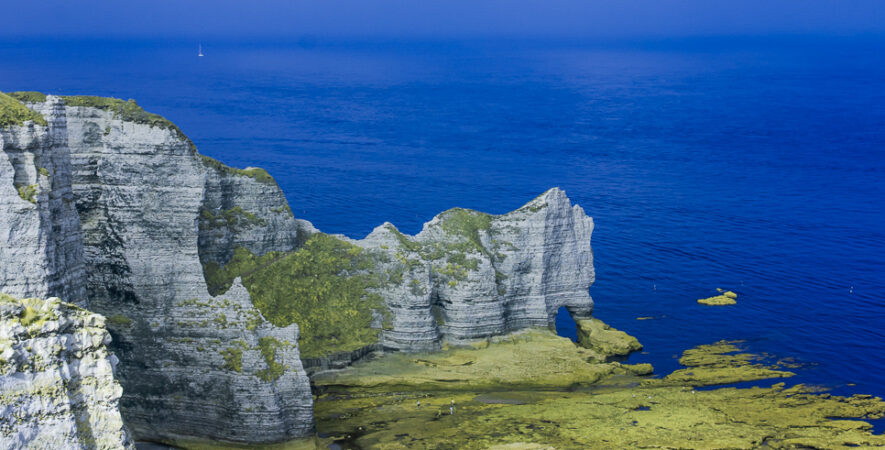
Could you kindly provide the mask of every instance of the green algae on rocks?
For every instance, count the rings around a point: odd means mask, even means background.
[[[343,370],[317,374],[312,381],[320,390],[325,386],[351,386],[371,390],[393,391],[404,390],[460,390],[491,389],[507,386],[513,387],[562,388],[593,384],[610,375],[647,374],[652,371],[651,365],[626,365],[615,362],[604,362],[606,355],[576,345],[568,339],[557,336],[547,328],[535,328],[479,341],[470,346],[447,348],[440,352],[424,353],[394,353],[356,364]]]
[[[25,121],[32,121],[38,125],[47,126],[47,122],[42,115],[29,109],[18,99],[10,95],[0,92],[0,127],[15,125],[23,125]]]
[[[596,318],[591,318],[576,321],[578,344],[606,356],[625,356],[635,351],[641,350],[642,346],[636,338],[622,331],[613,328]]]
[[[732,305],[736,303],[737,294],[731,291],[723,291],[720,287],[716,290],[721,293],[719,295],[702,299],[698,299],[697,302],[701,304],[715,306]]]
[[[361,448],[412,448],[479,449],[499,445],[543,445],[558,448],[835,448],[885,445],[885,437],[872,434],[870,425],[864,421],[829,418],[878,418],[885,409],[881,399],[816,395],[802,385],[787,389],[780,384],[765,388],[738,389],[734,388],[700,391],[678,386],[638,387],[624,385],[585,392],[536,391],[517,396],[511,391],[501,399],[517,398],[513,401],[489,402],[488,395],[471,392],[411,392],[385,396],[353,395],[346,397],[320,396],[315,404],[319,431]]]
[[[685,351],[679,361],[687,369],[679,369],[663,378],[664,382],[695,386],[717,385],[774,378],[782,378],[795,376],[793,372],[777,370],[772,366],[753,362],[761,359],[758,355],[747,353],[736,353],[741,350],[735,345],[742,341],[720,341],[711,345],[702,345]]]
[[[335,373],[322,373],[315,377],[319,393],[315,406],[318,433],[345,448],[439,448],[443,449],[518,448],[841,448],[863,446],[885,446],[885,437],[873,434],[871,424],[858,419],[878,419],[885,415],[885,401],[867,396],[837,397],[800,385],[786,389],[782,382],[766,388],[721,388],[699,392],[676,376],[657,380],[613,372],[582,388],[563,387],[577,379],[589,379],[587,365],[576,362],[588,351],[556,336],[540,334],[542,330],[531,330],[526,336],[460,349],[450,349],[435,355],[394,354]],[[735,342],[722,342],[685,351],[680,362],[687,365],[742,368],[757,356],[737,353]],[[733,381],[758,379],[758,374],[739,370]],[[526,345],[534,363],[521,356],[518,347]],[[484,369],[497,365],[503,375],[486,374]],[[768,377],[780,376],[769,367]]]

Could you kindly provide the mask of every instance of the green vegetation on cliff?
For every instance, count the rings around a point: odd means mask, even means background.
[[[296,323],[300,329],[300,351],[303,358],[317,358],[340,352],[350,352],[378,342],[379,330],[371,327],[375,314],[387,315],[382,298],[371,290],[381,285],[382,275],[370,273],[374,266],[373,256],[359,247],[332,236],[320,233],[311,236],[300,249],[289,253],[272,252],[261,256],[256,256],[244,248],[237,248],[231,261],[223,267],[213,262],[204,264],[204,272],[211,295],[217,295],[226,292],[235,278],[240,276],[255,305],[269,322],[281,327]]]
[[[200,216],[200,229],[213,229],[225,227],[235,231],[239,231],[254,226],[264,226],[267,222],[253,213],[245,210],[241,206],[236,206],[230,209],[219,211],[216,215],[207,209],[202,209]]]
[[[38,190],[39,186],[36,184],[32,184],[30,185],[18,185],[17,190],[18,194],[22,199],[30,202],[36,204],[36,197]]]
[[[7,94],[0,92],[0,127],[16,125],[22,125],[26,121],[32,121],[38,125],[47,126],[47,122],[43,116],[38,113],[33,111],[28,108],[17,99]]]
[[[448,233],[461,236],[467,240],[471,245],[473,250],[482,253],[486,251],[481,241],[479,231],[486,231],[490,229],[492,216],[488,214],[476,211],[459,208],[453,208],[441,214],[441,223],[442,229]]]
[[[477,270],[480,263],[479,254],[484,255],[493,260],[502,258],[492,249],[487,249],[483,244],[480,232],[488,232],[491,228],[492,215],[480,212],[461,208],[454,208],[439,214],[438,227],[443,231],[445,238],[433,240],[418,241],[402,233],[391,224],[387,224],[386,229],[392,233],[402,247],[396,251],[396,258],[409,270],[416,266],[423,265],[421,260],[435,262],[432,268],[451,287],[457,286],[459,282],[468,278],[469,272]],[[420,259],[409,258],[409,253],[417,253]],[[499,286],[499,292],[503,295],[507,289]],[[493,247],[501,243],[490,242]],[[496,277],[496,282],[504,280]]]
[[[264,381],[271,382],[276,380],[283,375],[288,367],[280,363],[276,359],[276,354],[277,350],[283,349],[286,344],[272,337],[263,337],[259,339],[259,345],[260,353],[268,366],[255,374]]]
[[[378,294],[371,292],[370,288],[377,285],[376,277],[369,272],[373,266],[372,258],[361,248],[329,235],[319,233],[310,237],[302,248],[286,255],[244,277],[243,282],[251,295],[253,303],[267,320],[277,326],[287,326],[295,322],[301,330],[300,349],[302,358],[316,358],[336,353],[353,351],[377,342],[379,330],[372,328],[373,311],[381,311],[384,307],[382,298]]]
[[[147,112],[132,99],[125,101],[121,99],[109,97],[85,96],[61,96],[66,106],[77,107],[90,107],[110,111],[114,113],[115,118],[125,121],[152,126],[173,131],[183,140],[187,141],[193,148],[193,144],[190,140],[177,126],[167,119],[157,114]]]
[[[7,94],[23,103],[44,103],[47,98],[46,94],[40,92],[32,91],[18,91],[9,93]]]
[[[214,296],[225,293],[231,286],[235,278],[239,276],[245,277],[253,272],[260,267],[266,266],[284,255],[284,253],[278,252],[270,252],[261,256],[256,256],[243,247],[239,247],[235,249],[232,259],[223,267],[214,262],[208,262],[203,265],[205,278],[209,293]]]
[[[270,174],[265,170],[261,168],[251,167],[245,169],[241,169],[230,167],[210,157],[203,155],[199,155],[204,166],[214,169],[225,174],[249,177],[266,184],[276,185],[276,182]]]

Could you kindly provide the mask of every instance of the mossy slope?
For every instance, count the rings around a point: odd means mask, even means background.
[[[296,322],[302,334],[299,343],[302,358],[317,358],[340,352],[350,352],[378,342],[379,329],[372,327],[376,314],[384,314],[383,299],[371,290],[378,285],[378,277],[372,273],[373,259],[361,248],[332,236],[319,233],[310,237],[300,249],[289,253],[272,252],[259,257],[242,248],[237,248],[233,258],[224,268],[210,262],[204,267],[210,291],[215,294],[225,292],[236,277],[242,277],[243,284],[249,292],[253,303],[267,320],[277,326],[284,327]]]
[[[21,125],[30,120],[39,125],[46,126],[47,122],[43,116],[29,109],[16,98],[7,94],[0,92],[0,127],[16,125]]]

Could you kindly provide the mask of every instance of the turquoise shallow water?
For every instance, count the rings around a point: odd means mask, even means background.
[[[885,226],[885,42],[869,39],[786,38],[773,40],[731,39],[620,43],[528,42],[203,42],[205,58],[196,58],[196,43],[141,41],[0,41],[0,90],[38,90],[49,93],[108,95],[136,99],[147,109],[172,119],[194,140],[201,152],[236,166],[265,166],[285,191],[296,216],[313,221],[321,230],[361,237],[387,219],[411,234],[438,212],[458,205],[499,214],[517,208],[551,186],[560,186],[597,221],[593,245],[598,279],[591,289],[601,319],[638,337],[648,352],[632,359],[652,362],[660,373],[672,370],[682,349],[720,339],[746,339],[749,350],[796,358],[808,364],[793,381],[827,385],[839,391],[885,395]],[[738,292],[738,306],[718,308],[699,306],[695,299],[712,295],[718,286]]]

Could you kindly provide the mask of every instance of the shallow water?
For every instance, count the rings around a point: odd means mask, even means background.
[[[131,41],[0,41],[0,89],[130,97],[179,124],[203,152],[235,166],[265,166],[285,191],[296,216],[313,221],[321,230],[361,237],[387,219],[411,234],[438,212],[457,205],[500,214],[516,208],[551,186],[560,186],[597,221],[593,239],[597,281],[591,289],[600,319],[639,338],[648,353],[633,356],[631,362],[652,362],[661,374],[672,371],[682,349],[722,339],[746,339],[751,350],[812,363],[789,381],[833,386],[837,392],[865,392],[884,396],[885,280],[885,43],[871,39],[784,38],[771,40],[733,39],[617,43],[517,42],[372,42],[253,43],[203,42],[205,58],[196,58],[196,43]],[[709,307],[695,303],[719,286],[739,293],[737,306]]]

